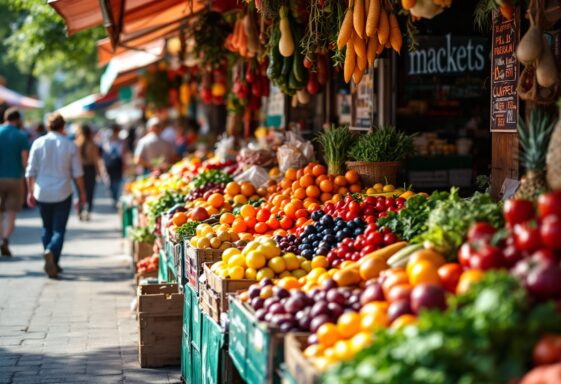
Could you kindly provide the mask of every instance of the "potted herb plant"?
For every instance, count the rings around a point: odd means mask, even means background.
[[[338,127],[334,126],[330,128],[326,129],[319,134],[316,140],[319,142],[323,149],[323,155],[328,167],[328,173],[331,174],[338,175],[343,174],[344,170],[345,161],[347,157],[347,153],[353,142],[353,136],[347,126]]]
[[[394,126],[382,126],[369,133],[359,137],[351,147],[348,153],[347,169],[357,171],[361,178],[363,185],[371,185],[377,182],[384,181],[393,184],[396,182],[396,177],[402,162],[404,160],[414,152],[413,137],[403,132],[398,132]]]

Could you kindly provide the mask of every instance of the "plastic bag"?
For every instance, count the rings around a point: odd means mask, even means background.
[[[277,152],[277,159],[281,172],[284,173],[289,168],[301,168],[310,162],[314,160],[314,150],[312,144],[299,136],[291,132],[287,132],[287,141],[284,145],[280,146]]]
[[[225,136],[216,142],[215,149],[215,156],[221,161],[225,161],[231,159],[235,159],[236,155],[235,146],[235,138],[232,136]]]
[[[263,186],[269,182],[270,177],[266,169],[260,166],[254,165],[235,177],[234,180],[239,183],[248,181],[252,183],[254,186],[259,187]]]

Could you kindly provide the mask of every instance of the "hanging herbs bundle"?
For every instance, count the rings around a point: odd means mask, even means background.
[[[208,12],[201,15],[194,24],[193,29],[193,37],[195,41],[194,52],[201,62],[201,66],[210,68],[211,69],[220,66],[226,58],[227,53],[224,49],[224,45],[227,37],[232,31],[232,27],[224,18],[221,13],[215,12]]]
[[[382,126],[374,131],[360,137],[349,151],[349,158],[355,161],[378,162],[386,162],[399,161],[403,160],[409,156],[414,152],[413,141],[413,136],[407,134],[403,132],[397,131],[395,127],[391,126]]]

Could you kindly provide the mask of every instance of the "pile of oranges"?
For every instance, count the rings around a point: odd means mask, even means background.
[[[267,188],[257,188],[250,182],[243,182],[239,183],[234,180],[226,185],[224,198],[228,201],[232,202],[235,205],[241,205],[245,204],[250,200],[255,200],[264,197],[268,192]],[[276,188],[273,184],[273,189],[270,191],[273,192]]]

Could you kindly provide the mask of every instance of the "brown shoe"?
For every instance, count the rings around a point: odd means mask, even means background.
[[[58,274],[58,273],[54,259],[54,255],[53,254],[50,250],[46,250],[44,254],[45,264],[44,269],[47,274],[50,278],[56,278]]]
[[[7,239],[4,239],[1,245],[0,246],[0,252],[2,256],[10,257],[12,254],[9,248]]]

